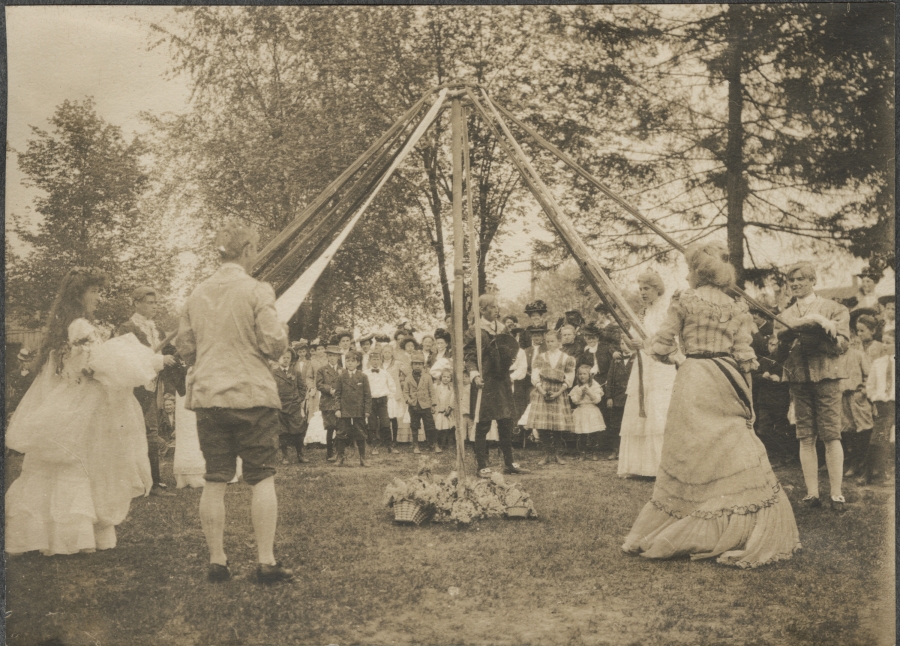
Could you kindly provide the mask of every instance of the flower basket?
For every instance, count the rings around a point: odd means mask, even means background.
[[[507,517],[511,519],[527,519],[529,514],[528,508],[523,506],[518,507],[508,507],[506,511]]]
[[[415,502],[407,500],[403,500],[398,502],[393,506],[396,523],[420,525],[428,519],[430,515],[422,506]]]

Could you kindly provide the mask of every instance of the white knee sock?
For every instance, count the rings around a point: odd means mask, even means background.
[[[226,483],[212,482],[206,482],[201,496],[199,509],[202,527],[208,546],[210,554],[210,563],[225,565],[227,561],[224,549],[225,506],[224,502]]]
[[[818,476],[818,461],[815,443],[815,438],[804,438],[800,440],[799,453],[802,471],[808,495],[814,497],[819,497]]]
[[[276,561],[274,555],[274,541],[277,523],[277,498],[274,483],[274,475],[254,485],[252,490],[251,507],[251,516],[257,543],[259,563],[274,565]]]
[[[839,440],[825,442],[825,455],[829,478],[830,486],[830,493],[833,499],[842,497],[842,485],[844,456],[842,446]]]

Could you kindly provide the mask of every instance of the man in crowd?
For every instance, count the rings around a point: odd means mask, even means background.
[[[818,297],[813,290],[816,283],[816,270],[810,262],[801,262],[790,267],[786,274],[788,286],[796,301],[779,316],[790,328],[776,322],[775,331],[780,341],[779,354],[786,355],[782,380],[790,384],[790,393],[796,416],[796,434],[800,444],[800,460],[808,495],[800,502],[805,506],[820,507],[816,439],[820,439],[825,443],[826,461],[830,484],[831,506],[835,511],[844,512],[845,500],[842,494],[843,452],[840,440],[842,427],[842,393],[840,380],[846,376],[845,362],[841,359],[849,345],[849,312],[846,307],[828,299]]]
[[[278,320],[275,308],[275,295],[272,286],[248,276],[257,256],[258,233],[240,223],[231,222],[220,231],[215,243],[221,262],[219,269],[192,291],[180,319],[176,347],[187,364],[195,367],[187,392],[188,407],[196,412],[199,443],[207,465],[206,482],[200,503],[201,522],[210,554],[208,581],[219,582],[232,578],[224,548],[225,508],[224,500],[227,484],[235,474],[237,456],[242,458],[244,480],[252,486],[251,515],[258,552],[257,581],[265,584],[291,580],[293,574],[274,559],[274,541],[277,522],[277,500],[274,479],[278,448],[280,399],[275,381],[266,360],[278,360],[288,347],[288,328]]]
[[[510,369],[518,354],[518,344],[499,321],[500,311],[496,295],[484,294],[479,297],[482,368],[478,370],[477,347],[473,326],[467,333],[464,349],[465,365],[475,387],[471,389],[471,411],[476,414],[475,451],[478,473],[481,477],[490,477],[490,471],[487,467],[488,456],[486,438],[492,423],[496,419],[500,446],[505,466],[503,472],[507,474],[528,473],[513,461],[511,442],[515,411]],[[476,404],[479,389],[481,393],[480,409]]]
[[[144,345],[151,348],[155,352],[158,365],[153,366],[159,373],[163,367],[172,367],[178,363],[174,356],[161,354],[163,337],[153,319],[157,309],[157,294],[155,288],[148,286],[139,286],[132,293],[134,313],[130,319],[119,326],[117,330],[117,336],[132,333]],[[165,445],[159,434],[159,419],[158,390],[161,386],[159,377],[142,387],[134,388],[134,395],[142,407],[147,435],[148,451],[153,483],[150,495],[164,497],[176,495],[167,491],[167,487],[162,481],[159,460],[161,447]]]

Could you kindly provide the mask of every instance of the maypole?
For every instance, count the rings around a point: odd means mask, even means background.
[[[461,483],[465,480],[464,427],[462,415],[462,387],[464,367],[463,341],[464,327],[463,323],[464,311],[464,234],[462,212],[462,188],[463,110],[460,98],[462,91],[451,94],[451,145],[452,167],[452,209],[454,240],[454,291],[452,305],[453,333],[452,337],[454,369],[454,383],[456,398],[455,414],[456,422],[456,451],[457,469]]]

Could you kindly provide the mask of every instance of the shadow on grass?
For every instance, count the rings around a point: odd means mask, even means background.
[[[417,462],[410,452],[373,457],[369,468],[333,467],[314,449],[311,464],[283,467],[277,477],[280,519],[275,553],[298,575],[295,584],[262,588],[253,582],[256,552],[249,516],[250,488],[242,483],[228,488],[226,547],[236,578],[225,585],[205,582],[207,555],[198,517],[199,490],[181,490],[176,497],[135,499],[129,519],[120,527],[118,548],[89,555],[46,557],[30,554],[8,560],[8,642],[14,646],[38,644],[166,645],[245,644],[654,644],[865,645],[893,643],[893,491],[848,491],[851,510],[843,515],[796,508],[803,482],[797,467],[777,471],[794,504],[804,550],[792,560],[748,572],[690,560],[654,561],[623,555],[619,545],[652,491],[652,482],[617,479],[614,462],[572,462],[516,478],[535,499],[539,521],[483,521],[467,529],[448,525],[402,526],[393,524],[391,512],[381,506],[382,490],[393,477],[410,475]],[[531,467],[539,454],[520,450],[516,457]],[[439,456],[446,472],[453,468],[452,452]],[[14,478],[18,468],[13,460],[6,471]]]

